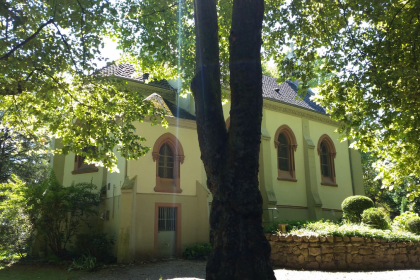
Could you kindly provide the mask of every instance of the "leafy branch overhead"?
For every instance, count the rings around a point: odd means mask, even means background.
[[[63,149],[56,151],[67,153],[71,151],[86,157],[88,162],[92,162],[112,169],[116,169],[116,157],[113,149],[117,147],[123,156],[129,159],[135,159],[147,152],[148,148],[143,145],[144,138],[134,133],[133,121],[142,120],[151,114],[154,121],[163,117],[163,111],[154,108],[151,102],[143,101],[144,97],[127,89],[127,83],[96,75],[96,61],[104,60],[99,53],[104,46],[103,36],[107,34],[112,22],[117,20],[118,13],[112,6],[110,1],[94,0],[70,1],[0,1],[0,75],[0,111],[4,112],[4,123],[26,134],[43,134],[46,130],[54,137],[63,138]],[[97,146],[96,152],[88,153],[86,147]]]
[[[378,164],[383,183],[388,186],[396,186],[411,178],[420,177],[420,130],[418,126],[420,122],[420,16],[420,1],[342,1],[305,1],[293,0],[281,7],[278,14],[280,18],[271,17],[266,26],[276,30],[271,33],[270,44],[264,45],[265,55],[274,58],[281,67],[281,71],[288,78],[293,72],[293,78],[302,80],[302,88],[314,81],[319,74],[326,78],[319,85],[319,94],[316,99],[330,111],[331,117],[341,123],[339,131],[349,138],[357,141],[355,146],[364,151],[369,151],[381,160]],[[294,56],[289,57],[289,63],[285,63],[280,53],[284,42],[294,42]],[[416,184],[413,179],[409,188],[414,189]]]

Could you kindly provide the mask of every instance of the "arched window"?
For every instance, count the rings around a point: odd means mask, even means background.
[[[286,125],[282,125],[277,129],[274,140],[274,144],[277,151],[278,175],[277,179],[280,180],[292,181],[296,182],[295,169],[294,152],[296,151],[297,147],[296,139],[294,134],[290,127]]]
[[[332,140],[328,135],[324,134],[321,137],[318,142],[317,148],[320,158],[321,180],[321,184],[331,186],[337,186],[336,181],[335,168],[334,164],[334,160],[336,156],[336,152],[335,147]]]
[[[152,154],[153,159],[156,163],[156,187],[153,189],[157,192],[181,193],[183,191],[180,187],[180,166],[184,161],[184,152],[181,144],[178,140],[174,135],[170,133],[166,133],[159,137],[155,143]]]

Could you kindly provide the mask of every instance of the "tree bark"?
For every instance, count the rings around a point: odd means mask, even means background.
[[[213,252],[207,264],[206,280],[243,279],[276,279],[270,264],[270,247],[263,233],[262,222],[262,197],[258,189],[259,154],[261,131],[262,107],[262,74],[260,54],[261,42],[261,34],[264,6],[263,0],[254,0],[244,1],[234,0],[233,5],[230,41],[231,109],[230,115],[231,121],[229,131],[226,130],[221,103],[221,96],[217,12],[215,0],[195,0],[195,17],[197,44],[197,71],[191,85],[196,105],[197,130],[202,159],[207,175],[207,185],[213,196],[210,218],[210,225],[214,234]]]

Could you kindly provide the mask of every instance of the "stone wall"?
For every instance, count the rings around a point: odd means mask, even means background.
[[[358,270],[417,268],[420,268],[420,244],[411,242],[389,242],[385,240],[372,238],[352,237],[339,237],[329,236],[323,237],[290,235],[272,234],[266,234],[267,238],[271,246],[271,259],[273,267],[285,267],[299,269],[343,270],[347,269]]]

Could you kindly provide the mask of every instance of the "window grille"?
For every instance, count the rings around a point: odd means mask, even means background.
[[[175,231],[176,229],[176,217],[177,209],[173,207],[159,207],[158,212],[159,210],[158,217],[158,231]]]

